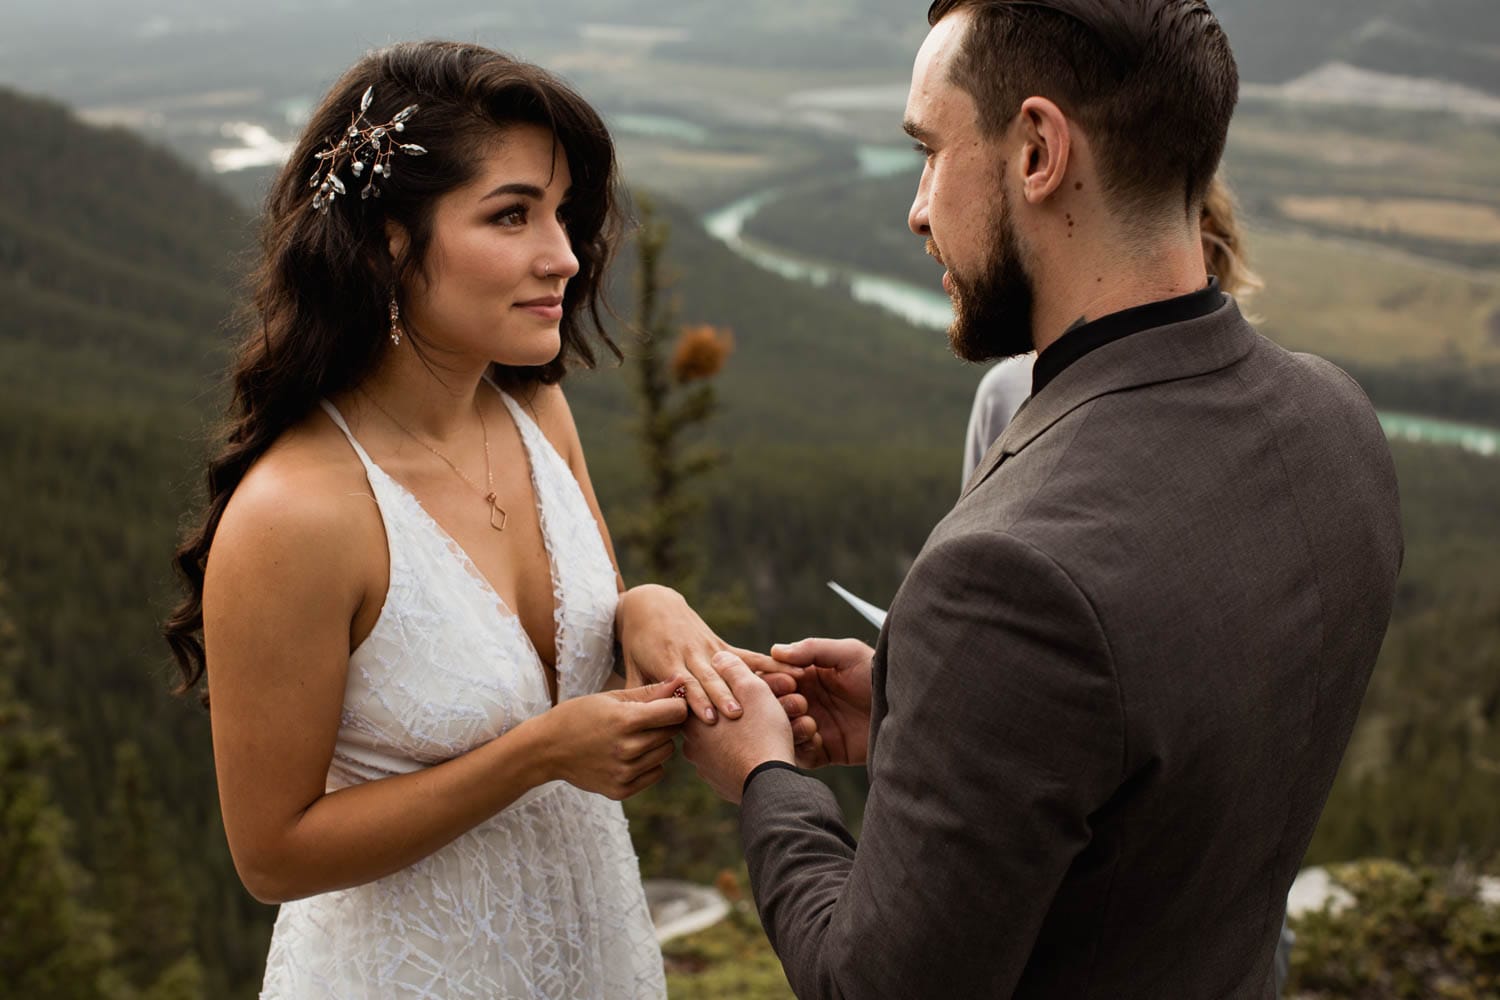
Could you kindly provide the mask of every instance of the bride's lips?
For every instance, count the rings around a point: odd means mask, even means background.
[[[524,302],[516,303],[516,307],[525,310],[542,319],[550,321],[560,321],[563,314],[562,303],[564,299],[559,295],[541,297]]]

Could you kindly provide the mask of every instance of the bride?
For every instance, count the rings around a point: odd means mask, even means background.
[[[705,721],[741,714],[708,662],[724,645],[670,589],[622,586],[560,381],[569,367],[594,364],[592,339],[615,351],[599,324],[601,286],[617,233],[614,148],[600,117],[572,90],[539,68],[472,45],[421,42],[374,52],[344,74],[321,104],[267,201],[252,327],[237,362],[228,443],[208,467],[208,511],[177,555],[189,592],[166,629],[190,691],[206,674],[222,812],[234,864],[254,897],[279,904],[262,997],[663,997],[662,967],[620,801],[659,781],[690,709]],[[612,669],[617,638],[632,675],[661,682],[626,690]]]

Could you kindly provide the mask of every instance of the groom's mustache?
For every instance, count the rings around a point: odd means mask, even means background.
[[[946,267],[939,249],[934,239],[930,238],[926,241],[925,248],[926,253],[937,261],[941,265]]]

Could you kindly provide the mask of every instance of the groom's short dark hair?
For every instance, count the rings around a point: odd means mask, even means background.
[[[1028,96],[1045,96],[1080,123],[1097,148],[1105,190],[1125,210],[1150,210],[1173,199],[1191,213],[1200,205],[1222,157],[1239,90],[1238,70],[1225,33],[1205,0],[935,0],[928,13],[932,26],[957,9],[971,9],[974,16],[953,69],[952,81],[975,98],[984,132],[993,135],[1011,123]]]

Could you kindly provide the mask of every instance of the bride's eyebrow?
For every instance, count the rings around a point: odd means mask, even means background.
[[[537,185],[519,182],[512,182],[496,187],[481,198],[480,203],[496,197],[511,195],[516,195],[535,200],[543,200],[546,194],[546,189]],[[562,200],[566,201],[571,192],[571,188],[562,193]]]
[[[534,184],[520,183],[507,183],[497,187],[482,197],[479,201],[484,201],[504,195],[518,195],[537,200],[542,199],[545,193],[544,189]]]

